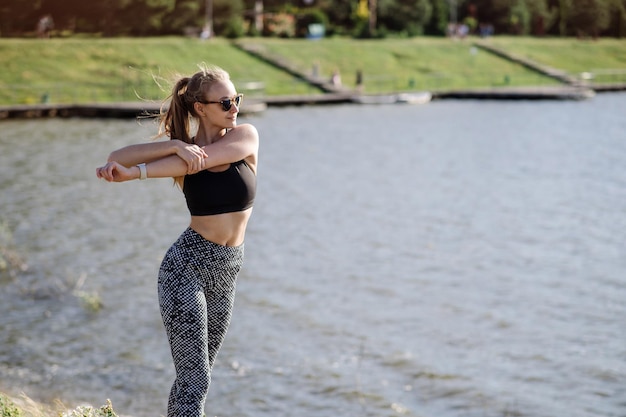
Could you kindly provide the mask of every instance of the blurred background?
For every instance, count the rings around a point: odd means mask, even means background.
[[[518,0],[353,0],[349,1],[307,0],[286,1],[271,0],[104,0],[88,3],[77,0],[43,0],[28,2],[17,0],[4,0],[0,9],[0,23],[3,36],[28,35],[35,33],[40,36],[67,36],[77,33],[97,33],[107,36],[140,36],[177,35],[195,32],[206,37],[215,35],[231,37],[252,36],[311,37],[326,35],[349,35],[363,37],[407,36],[426,35],[440,36],[449,35],[454,25],[464,25],[460,35],[478,34],[485,36],[495,34],[567,36],[577,35],[623,37],[626,33],[626,12],[623,0]]]
[[[157,304],[156,277],[161,257],[190,221],[182,194],[166,179],[112,185],[96,179],[95,170],[115,148],[150,140],[158,128],[153,117],[140,116],[142,109],[158,109],[176,75],[193,73],[201,61],[227,69],[248,103],[266,103],[259,111],[244,111],[239,122],[255,124],[261,136],[258,196],[246,240],[246,260],[240,276],[232,325],[217,361],[207,404],[207,416],[409,417],[623,417],[626,404],[626,95],[625,3],[621,0],[516,1],[404,0],[337,1],[103,0],[98,2],[2,0],[0,8],[0,391],[16,398],[22,393],[44,404],[104,404],[109,397],[119,415],[143,417],[163,416],[174,372]],[[111,111],[125,108],[132,117],[111,117]],[[76,106],[90,109],[78,117]]]

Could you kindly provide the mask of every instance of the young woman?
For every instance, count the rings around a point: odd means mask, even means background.
[[[236,278],[243,262],[245,230],[252,211],[256,188],[256,172],[259,140],[256,129],[250,124],[237,125],[237,117],[242,99],[225,71],[216,67],[204,69],[190,77],[181,78],[173,88],[169,107],[161,121],[160,134],[169,136],[171,140],[128,146],[112,152],[106,165],[97,168],[97,176],[108,181],[119,182],[137,179],[172,177],[183,191],[191,217],[190,225],[167,251],[159,270],[158,283],[159,303],[175,366],[176,378],[169,396],[168,417],[202,417],[213,364],[230,322],[234,299]],[[191,136],[191,125],[197,125],[196,136]]]

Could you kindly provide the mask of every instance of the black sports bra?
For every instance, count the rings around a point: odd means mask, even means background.
[[[241,160],[230,165],[225,171],[215,172],[204,170],[194,174],[186,175],[184,179],[183,190],[190,213],[195,216],[201,216],[243,211],[253,206],[256,190],[256,176],[245,161]]]

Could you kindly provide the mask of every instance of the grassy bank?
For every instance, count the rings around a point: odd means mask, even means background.
[[[233,79],[239,83],[261,81],[265,82],[267,92],[271,94],[286,94],[292,92],[299,94],[309,93],[310,87],[301,82],[295,82],[292,77],[267,65],[232,47],[228,41],[220,39],[205,41],[181,37],[160,38],[55,39],[0,39],[0,64],[3,69],[0,73],[0,104],[40,102],[45,94],[50,101],[60,103],[102,101],[135,101],[141,99],[162,99],[169,91],[169,82],[176,73],[188,74],[197,71],[197,64],[204,62],[222,66],[230,72]],[[164,90],[160,89],[159,84],[163,84]]]
[[[617,39],[585,40],[580,40],[573,38],[548,38],[542,39],[528,38],[499,37],[488,40],[492,44],[509,52],[573,74],[580,74],[584,72],[593,73],[595,82],[602,83],[626,83],[626,41]]]
[[[303,73],[312,73],[314,64],[318,66],[318,73],[329,76],[336,68],[342,75],[343,83],[349,87],[354,87],[357,71],[362,70],[366,92],[377,93],[407,90],[429,90],[466,89],[480,87],[556,84],[553,80],[549,79],[527,69],[475,48],[471,40],[456,41],[444,38],[433,38],[421,37],[411,39],[355,40],[342,38],[326,39],[314,42],[302,40],[266,39],[249,39],[244,42],[250,44],[258,44],[258,48],[269,55],[287,59]]]
[[[157,38],[0,39],[0,104],[35,103],[47,100],[58,103],[133,101],[140,99],[160,99],[166,94],[155,81],[169,81],[174,73],[192,73],[199,62],[218,64],[228,70],[245,94],[245,82],[263,81],[267,95],[314,94],[319,92],[298,79],[235,48],[225,39],[200,40],[181,37]],[[438,38],[367,40],[336,38],[315,41],[259,38],[248,38],[239,41],[255,46],[266,54],[287,61],[301,73],[310,74],[316,70],[320,77],[329,77],[334,69],[341,71],[344,87],[355,87],[356,71],[362,71],[365,92],[380,93],[404,90],[430,90],[467,89],[476,87],[523,86],[555,84],[553,80],[473,47],[471,38],[462,41]],[[542,63],[577,74],[598,69],[626,70],[626,42],[616,40],[582,41],[571,39],[548,39],[502,37],[487,40],[506,50],[527,56]]]

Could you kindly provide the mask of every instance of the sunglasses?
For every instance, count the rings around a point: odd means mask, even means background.
[[[201,103],[206,104],[221,104],[223,111],[230,111],[231,108],[233,104],[238,108],[240,107],[243,98],[243,94],[239,94],[232,98],[229,98],[218,101],[207,101],[197,100]]]

